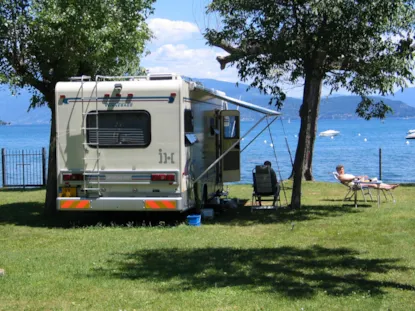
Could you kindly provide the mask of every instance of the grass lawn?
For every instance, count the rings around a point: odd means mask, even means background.
[[[402,185],[394,191],[397,203],[383,201],[379,209],[375,203],[360,202],[358,209],[351,204],[344,206],[342,200],[347,189],[340,184],[312,182],[305,182],[303,189],[303,208],[299,210],[256,211],[251,214],[249,205],[227,210],[210,221],[203,221],[201,228],[184,225],[162,226],[154,221],[145,223],[135,214],[70,215],[66,217],[46,218],[43,214],[44,190],[0,191],[0,267],[7,273],[0,277],[0,310],[242,310],[415,310],[415,210],[413,204],[415,187]],[[253,188],[248,185],[232,185],[229,196],[248,200]],[[286,184],[289,199],[290,184]]]

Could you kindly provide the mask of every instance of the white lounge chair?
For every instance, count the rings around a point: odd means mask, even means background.
[[[333,172],[333,175],[335,179],[348,188],[348,191],[345,196],[343,200],[344,201],[346,201],[354,199],[356,200],[357,196],[357,192],[361,192],[365,202],[367,202],[366,199],[367,194],[370,198],[372,202],[373,200],[372,195],[370,189],[367,185],[362,185],[352,184],[352,185],[341,182],[339,175],[337,172]]]

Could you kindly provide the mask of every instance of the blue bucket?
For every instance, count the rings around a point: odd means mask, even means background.
[[[201,224],[201,215],[188,215],[187,218],[188,225],[193,226],[200,226]]]

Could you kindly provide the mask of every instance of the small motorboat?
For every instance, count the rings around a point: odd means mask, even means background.
[[[338,135],[341,132],[334,130],[325,130],[327,131],[320,132],[319,136],[330,137]]]
[[[404,138],[409,139],[415,139],[415,132],[409,133],[408,131],[408,135]]]

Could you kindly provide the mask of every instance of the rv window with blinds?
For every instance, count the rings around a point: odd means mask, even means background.
[[[100,111],[98,112],[92,111],[88,113],[86,122],[87,124],[87,142],[90,147],[95,148],[98,146],[100,148],[145,148],[151,143],[151,119],[150,114],[146,111],[130,111]]]

